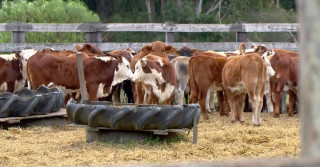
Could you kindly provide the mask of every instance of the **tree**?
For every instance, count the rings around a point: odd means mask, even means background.
[[[19,21],[29,23],[77,23],[96,22],[100,22],[99,16],[91,11],[86,7],[84,3],[78,0],[71,1],[55,0],[36,0],[28,2],[27,0],[20,0],[8,1],[6,0],[2,2],[2,6],[0,10],[0,22],[5,23],[9,23],[15,21]],[[76,42],[85,42],[84,34],[70,33],[39,33],[27,32],[26,35],[26,42],[31,43],[44,43],[48,42],[52,43],[57,42],[61,43]],[[5,43],[10,42],[11,38],[10,33],[0,33],[0,42]]]

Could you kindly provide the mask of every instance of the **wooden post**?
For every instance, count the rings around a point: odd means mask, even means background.
[[[87,92],[85,79],[84,72],[82,56],[83,55],[79,52],[76,53],[76,58],[77,62],[78,72],[80,88],[81,98],[83,102],[88,101],[88,94]]]
[[[20,30],[24,28],[23,27],[27,24],[20,22],[13,22],[12,25],[13,26],[16,28],[16,31],[12,31],[11,38],[11,42],[14,43],[25,43],[25,32],[22,30]]]
[[[299,101],[300,120],[301,118],[302,156],[305,157],[313,157],[320,158],[320,105],[319,101],[320,97],[320,88],[318,83],[320,82],[320,46],[320,19],[320,4],[318,0],[310,0],[306,1],[302,0],[298,0],[297,2],[299,17],[298,19],[300,24],[299,42],[300,56],[299,91],[300,96]]]
[[[197,144],[198,135],[197,124],[197,118],[195,113],[193,120],[193,144]]]
[[[166,32],[166,43],[174,42],[174,32]],[[166,29],[171,31],[173,29],[174,23],[172,22],[167,22],[166,21],[165,26]]]
[[[87,44],[88,43],[102,43],[102,32],[98,31],[99,27],[99,24],[102,24],[100,23],[86,23],[87,29],[88,29],[85,36]]]
[[[236,42],[247,42],[247,32],[243,32],[242,29],[242,24],[237,24],[234,26],[238,29],[241,29],[241,31],[238,31],[236,34]]]

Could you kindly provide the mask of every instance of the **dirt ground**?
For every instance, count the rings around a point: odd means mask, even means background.
[[[198,145],[192,144],[192,131],[189,133],[184,133],[169,141],[162,141],[157,138],[149,139],[145,142],[130,142],[123,144],[94,142],[90,143],[86,143],[85,129],[81,128],[62,126],[48,127],[38,126],[23,128],[16,127],[5,130],[0,130],[0,166],[92,166],[115,165],[137,165],[189,163],[202,162],[217,162],[244,159],[249,159],[283,157],[297,157],[300,152],[300,135],[299,131],[300,125],[298,115],[290,118],[283,113],[279,119],[273,118],[272,114],[262,113],[262,125],[254,128],[251,124],[251,113],[245,113],[246,118],[245,123],[231,123],[230,119],[226,117],[221,117],[217,114],[210,114],[210,121],[206,121],[201,118],[198,127]]]

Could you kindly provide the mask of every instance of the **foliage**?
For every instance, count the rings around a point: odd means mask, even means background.
[[[33,0],[35,1],[20,0],[8,1],[6,0],[2,2],[2,6],[0,10],[0,23],[9,23],[15,21],[30,23],[76,23],[95,22],[99,22],[99,16],[93,12],[87,9],[86,5],[82,2],[78,0],[73,1],[53,0],[45,1],[47,0]],[[61,43],[74,42],[85,42],[84,34],[74,33],[50,33],[46,32],[42,33],[35,33],[27,32],[25,38],[27,43],[44,43],[48,42],[52,43],[57,42]],[[0,42],[5,43],[10,42],[11,38],[9,33],[0,33]]]

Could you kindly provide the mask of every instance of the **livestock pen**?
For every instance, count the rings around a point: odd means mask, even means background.
[[[150,142],[144,143],[130,143],[123,145],[119,145],[111,143],[86,143],[84,140],[83,130],[66,127],[32,127],[24,129],[18,128],[12,128],[7,131],[1,130],[1,142],[4,146],[0,155],[0,160],[1,166],[11,166],[15,165],[24,166],[51,166],[96,165],[155,164],[160,164],[185,163],[198,163],[199,166],[205,165],[219,166],[216,164],[200,164],[206,162],[233,160],[245,158],[271,158],[284,156],[287,157],[297,157],[302,153],[302,159],[268,160],[257,162],[238,163],[239,166],[273,166],[283,166],[287,165],[308,166],[319,166],[320,163],[318,158],[320,154],[319,143],[319,132],[320,128],[318,124],[320,115],[318,113],[319,105],[316,98],[320,93],[314,84],[320,79],[318,71],[319,67],[317,54],[319,42],[316,34],[320,31],[317,25],[319,16],[317,12],[312,13],[319,4],[312,0],[307,2],[299,1],[300,20],[301,24],[300,33],[300,48],[302,55],[300,85],[301,133],[301,144],[299,141],[299,132],[300,122],[297,116],[290,118],[283,116],[279,119],[271,118],[269,114],[262,114],[265,123],[260,127],[253,127],[247,124],[232,124],[225,118],[216,115],[208,122],[201,120],[199,126],[199,145],[193,145],[189,142],[190,138],[187,134],[174,141],[168,141],[165,143],[161,143],[156,139],[150,139]],[[17,43],[13,44],[0,44],[1,51],[15,51],[27,47],[47,47],[65,48],[65,46],[73,47],[75,44],[42,44],[44,45],[32,44]],[[107,47],[108,44],[97,45],[101,48],[107,48],[104,50],[113,50]],[[22,36],[24,29],[14,29]],[[218,50],[224,50],[216,45],[210,44],[213,49],[217,46]],[[124,44],[124,47],[130,46],[134,49],[133,45]],[[285,151],[278,154],[271,151]],[[297,46],[297,44],[289,44],[285,46],[292,45]],[[231,47],[225,50],[234,50]],[[267,146],[265,147],[260,150],[260,146]],[[180,47],[177,43],[174,47]],[[266,44],[268,46],[273,48],[274,46]],[[0,28],[2,32],[5,28]],[[275,134],[275,138],[270,137]],[[245,119],[248,120],[248,114]],[[275,144],[269,141],[275,141]],[[224,165],[233,165],[229,163]],[[289,49],[285,47],[277,47]],[[302,146],[300,150],[300,143]]]

